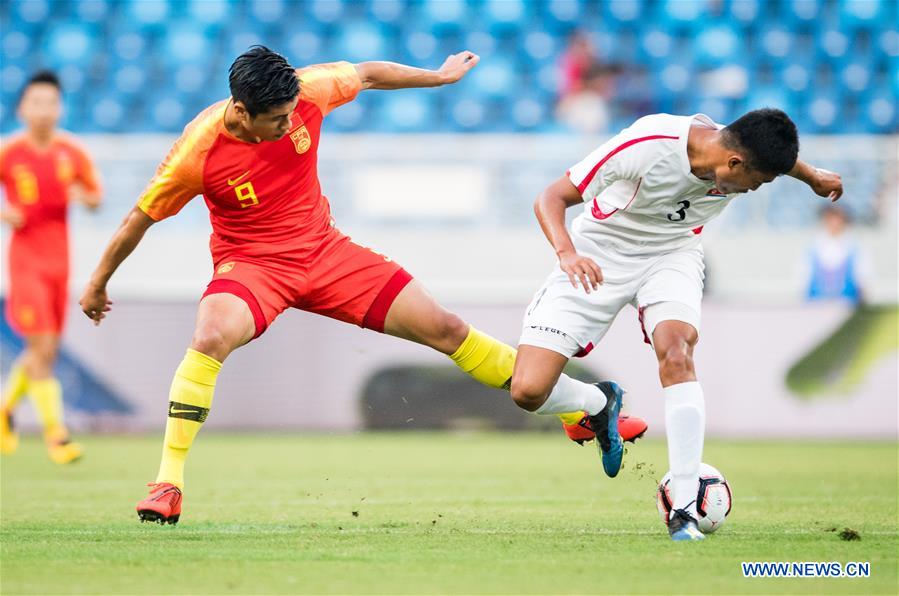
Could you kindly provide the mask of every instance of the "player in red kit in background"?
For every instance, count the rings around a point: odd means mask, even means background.
[[[31,395],[39,414],[50,459],[58,463],[69,463],[81,457],[81,447],[71,441],[63,419],[62,389],[54,374],[54,366],[65,321],[69,265],[67,213],[70,202],[78,202],[93,210],[100,205],[100,187],[95,169],[87,153],[73,137],[57,129],[62,110],[60,82],[53,72],[43,71],[31,77],[23,89],[18,106],[18,115],[26,129],[6,140],[0,150],[0,180],[6,196],[0,217],[13,230],[10,244],[8,269],[10,285],[6,308],[6,317],[12,328],[24,338],[26,348],[7,376],[0,413],[0,453],[11,454],[17,449],[18,439],[12,424],[12,412],[23,395]]]

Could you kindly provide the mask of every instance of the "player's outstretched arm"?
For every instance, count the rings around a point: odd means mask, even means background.
[[[98,209],[101,204],[102,200],[101,196],[98,192],[90,191],[79,185],[71,188],[71,199],[92,211]]]
[[[829,198],[832,201],[836,201],[843,195],[843,188],[841,176],[834,172],[814,167],[806,163],[801,160],[797,159],[796,163],[788,175],[804,182],[810,186],[814,192],[820,196]]]
[[[98,325],[111,308],[112,302],[108,299],[106,289],[109,280],[118,267],[133,251],[137,246],[147,230],[155,221],[137,207],[129,212],[108,244],[92,276],[79,301],[82,311]]]
[[[11,205],[5,205],[0,212],[0,221],[14,228],[20,228],[25,222],[24,213]]]
[[[381,89],[385,90],[409,88],[434,87],[455,83],[466,75],[479,62],[479,56],[469,51],[466,51],[450,55],[439,69],[435,70],[422,69],[391,62],[378,61],[358,63],[355,67],[362,82],[362,89]]]
[[[563,176],[546,188],[538,197],[534,205],[535,214],[545,235],[558,256],[561,269],[567,274],[572,285],[576,288],[579,282],[587,293],[597,289],[603,278],[601,269],[591,258],[578,254],[566,228],[565,212],[568,207],[584,203],[582,195],[567,176]]]

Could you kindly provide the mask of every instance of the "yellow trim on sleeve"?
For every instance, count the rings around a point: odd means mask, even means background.
[[[205,137],[224,115],[228,102],[222,102],[221,106],[213,110],[197,124],[193,131],[186,134],[181,141],[179,146],[175,153],[162,170],[155,175],[151,184],[144,193],[138,205],[141,210],[153,219],[158,219],[149,213],[153,203],[164,186],[171,181],[172,176],[178,167],[193,151],[199,141]]]

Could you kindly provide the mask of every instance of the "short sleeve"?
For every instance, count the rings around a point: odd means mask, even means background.
[[[102,191],[98,172],[89,154],[85,149],[78,145],[72,145],[71,149],[76,161],[75,175],[77,182],[81,184],[87,192],[98,194]]]
[[[612,184],[620,180],[636,181],[646,174],[654,162],[668,150],[665,144],[657,141],[670,140],[677,140],[678,136],[664,135],[649,135],[637,136],[630,129],[626,129],[593,151],[584,159],[570,168],[567,176],[577,188],[585,201],[592,200]]]
[[[361,89],[361,80],[353,64],[346,61],[309,66],[296,71],[300,81],[300,98],[318,106],[324,116],[336,108],[355,99]]]
[[[181,136],[172,147],[164,160],[158,167],[156,173],[138,200],[137,206],[151,218],[157,221],[176,215],[193,197],[203,193],[203,167],[206,156],[215,138],[227,104],[223,102],[206,110],[187,126]]]

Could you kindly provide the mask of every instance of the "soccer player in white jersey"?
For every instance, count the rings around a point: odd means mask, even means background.
[[[620,403],[623,390],[613,383],[559,387],[561,371],[571,356],[587,354],[602,338],[620,310],[629,303],[637,308],[646,340],[656,352],[665,400],[665,415],[674,504],[667,527],[673,540],[698,540],[704,538],[697,528],[695,503],[704,436],[705,414],[703,393],[694,370],[692,353],[699,336],[704,267],[700,235],[702,228],[738,196],[786,174],[806,182],[816,194],[837,200],[843,192],[840,175],[798,161],[798,136],[794,123],[781,110],[761,109],[746,114],[725,128],[704,115],[678,116],[663,114],[645,116],[598,148],[544,190],[535,203],[535,215],[560,261],[527,308],[511,385],[512,398],[524,409],[546,415],[583,409],[587,420],[610,400]],[[585,210],[566,231],[565,209],[583,203]]]

